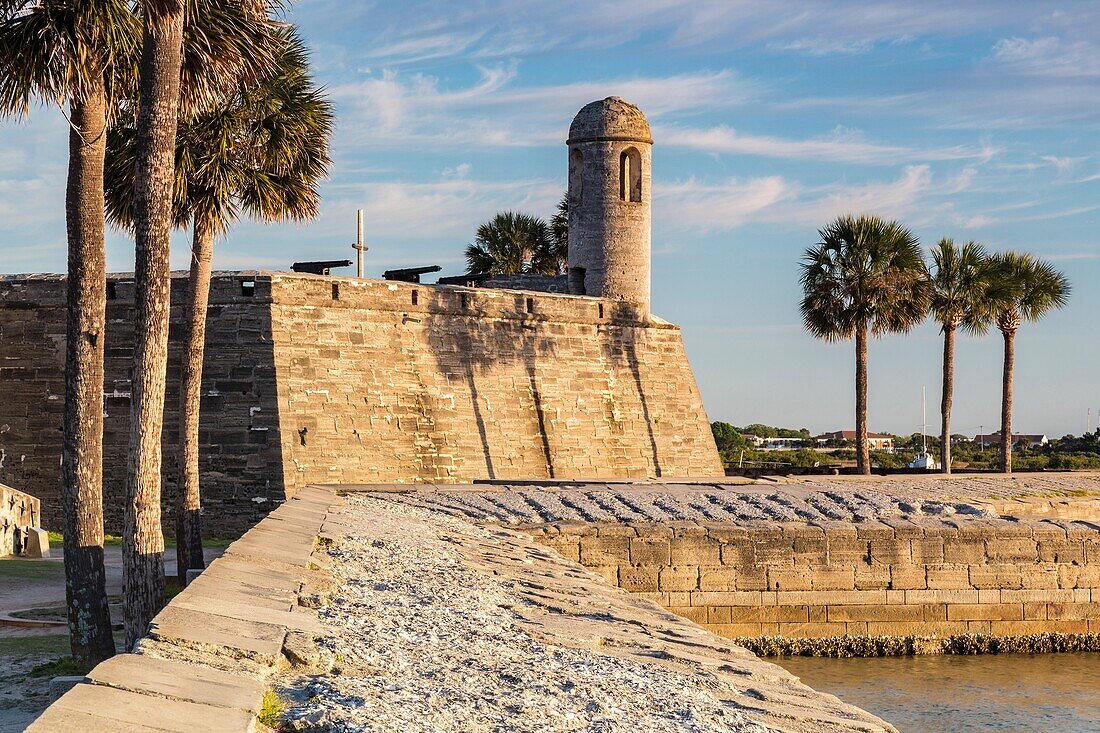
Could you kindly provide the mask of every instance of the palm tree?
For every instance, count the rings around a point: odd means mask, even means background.
[[[111,95],[128,82],[138,42],[137,21],[125,0],[91,0],[79,4],[57,0],[0,0],[0,115],[25,116],[33,99],[69,106],[69,166],[65,200],[68,253],[65,402],[62,430],[62,503],[67,612],[72,656],[77,665],[89,668],[115,653],[105,586],[103,547],[102,442],[103,426],[103,370],[106,291],[103,195],[103,171],[107,125],[116,110]]]
[[[205,22],[195,22],[192,42],[201,71],[188,78],[204,81],[184,88],[186,100],[201,104],[203,91],[210,94],[235,80],[237,75],[258,69],[271,60],[269,45],[272,30],[266,1],[243,0],[142,0],[143,38],[136,106],[134,195],[135,273],[134,347],[123,541],[124,568],[123,601],[126,648],[132,647],[164,605],[163,537],[161,531],[161,452],[170,305],[170,235],[173,219],[173,191],[176,133],[181,97],[181,78],[191,71],[185,48],[185,17],[205,17]],[[225,42],[220,53],[209,52],[212,37]],[[243,27],[221,24],[231,18],[241,18]]]
[[[931,314],[940,325],[944,338],[941,413],[941,443],[940,450],[941,470],[946,474],[951,474],[951,437],[950,424],[953,398],[955,338],[957,329],[961,327],[972,333],[981,333],[986,330],[988,321],[989,258],[981,244],[971,241],[959,248],[951,238],[943,238],[932,250],[934,269],[931,279],[932,287]]]
[[[814,336],[830,342],[854,339],[856,355],[856,404],[857,470],[865,475],[871,473],[867,432],[867,336],[910,331],[926,317],[930,300],[928,272],[916,237],[896,220],[888,222],[876,216],[840,217],[818,232],[822,242],[806,251],[801,264],[801,281],[804,292],[801,309],[805,327]]]
[[[545,256],[538,257],[551,249],[551,235],[545,220],[522,213],[504,212],[478,227],[474,243],[467,246],[465,253],[470,273],[488,273],[493,275],[530,273],[557,274],[549,271],[551,264]]]
[[[176,143],[176,180],[174,220],[177,226],[193,225],[192,259],[188,291],[180,396],[179,468],[176,509],[177,567],[180,585],[186,582],[187,569],[202,569],[201,528],[198,441],[200,394],[213,244],[242,212],[264,220],[314,218],[319,205],[318,182],[328,173],[328,142],[333,126],[332,106],[316,88],[308,67],[308,54],[300,38],[292,30],[283,31],[284,45],[265,77],[240,85],[224,94],[216,105],[184,119],[179,126]],[[136,129],[131,122],[113,127],[108,142],[107,191],[108,215],[114,224],[127,228],[133,225],[133,165],[136,147]]]
[[[995,254],[991,260],[991,276],[987,294],[997,327],[1002,333],[1004,344],[1004,357],[1002,387],[1001,440],[1001,470],[1006,473],[1012,472],[1012,411],[1015,358],[1015,334],[1023,321],[1036,322],[1049,312],[1066,305],[1071,288],[1067,278],[1049,263],[1026,253],[1008,252]]]
[[[568,266],[568,213],[569,203],[567,193],[560,200],[549,224],[550,240],[550,247],[542,257],[550,263],[550,267],[554,268],[554,274],[567,272]]]

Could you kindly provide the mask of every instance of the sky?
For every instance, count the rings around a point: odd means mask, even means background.
[[[574,113],[587,102],[615,94],[641,106],[653,128],[653,312],[680,325],[710,419],[832,430],[854,427],[852,344],[824,344],[804,333],[799,318],[798,260],[829,219],[848,213],[874,213],[902,220],[929,247],[944,236],[1039,254],[1066,271],[1074,289],[1069,305],[1036,324],[1025,324],[1018,335],[1015,425],[1020,432],[1081,433],[1100,413],[1100,233],[1100,2],[809,2],[521,0],[430,2],[303,0],[288,13],[312,49],[316,75],[337,107],[332,169],[318,219],[301,225],[241,223],[216,245],[215,268],[287,269],[294,260],[352,258],[356,208],[365,209],[368,276],[393,267],[440,263],[446,275],[464,272],[462,253],[478,224],[504,209],[549,216],[566,185],[566,133]],[[65,271],[64,197],[66,122],[56,104],[36,109],[22,122],[0,122],[0,273]],[[906,434],[921,430],[921,387],[927,387],[929,433],[938,432],[942,337],[930,323],[909,334],[871,342],[870,429]],[[992,432],[999,420],[1001,343],[998,335],[959,339],[954,427],[960,433]],[[125,235],[110,235],[107,264],[113,272],[133,269],[133,245]],[[181,234],[174,243],[173,267],[187,268],[187,239]]]

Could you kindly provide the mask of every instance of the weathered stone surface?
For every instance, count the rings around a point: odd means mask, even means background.
[[[251,712],[199,704],[148,695],[96,684],[81,684],[74,687],[54,703],[27,729],[28,733],[87,733],[91,731],[118,731],[122,733],[160,731],[168,733],[191,733],[198,730],[207,733],[249,733],[255,730],[256,719]]]
[[[249,676],[234,674],[197,664],[136,654],[120,654],[97,666],[87,677],[99,684],[139,693],[145,693],[190,702],[254,712],[259,712],[265,687],[261,681]]]

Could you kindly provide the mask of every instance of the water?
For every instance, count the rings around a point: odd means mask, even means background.
[[[772,659],[815,689],[828,692],[873,713],[896,726],[903,733],[920,732],[979,733],[1007,731],[1014,733],[1100,733],[1100,654],[1074,653],[1037,655],[1017,654],[971,656],[939,655],[894,658],[838,659],[795,657]]]

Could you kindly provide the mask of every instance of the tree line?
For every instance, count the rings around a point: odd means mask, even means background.
[[[930,268],[917,237],[899,222],[870,215],[839,217],[819,231],[820,242],[807,249],[800,264],[803,295],[800,308],[805,328],[814,336],[829,342],[854,340],[856,356],[856,457],[858,473],[869,474],[871,469],[867,436],[867,399],[868,337],[908,332],[931,316],[941,327],[943,346],[940,459],[942,472],[951,473],[951,414],[953,405],[955,336],[959,330],[978,335],[995,327],[1002,334],[1004,354],[1002,376],[1000,467],[1003,472],[1012,472],[1012,411],[1016,332],[1024,322],[1035,322],[1067,302],[1071,289],[1067,278],[1049,263],[1026,252],[988,252],[983,245],[972,241],[961,246],[945,237],[932,248]]]
[[[165,594],[161,513],[162,464],[161,443],[165,405],[170,297],[169,245],[172,228],[192,228],[192,241],[181,376],[178,492],[175,498],[178,577],[182,586],[189,570],[203,568],[198,470],[198,415],[213,243],[243,214],[266,221],[313,218],[319,206],[318,183],[329,171],[328,141],[333,127],[333,108],[313,80],[304,42],[282,18],[284,4],[273,0],[0,0],[0,115],[25,118],[32,104],[57,105],[67,119],[69,160],[65,205],[68,249],[65,402],[62,430],[62,477],[63,543],[70,642],[74,663],[87,669],[116,653],[105,587],[102,464],[106,292],[105,231],[107,222],[133,235],[135,243],[132,386],[123,532],[125,649],[131,649],[163,606]]]

